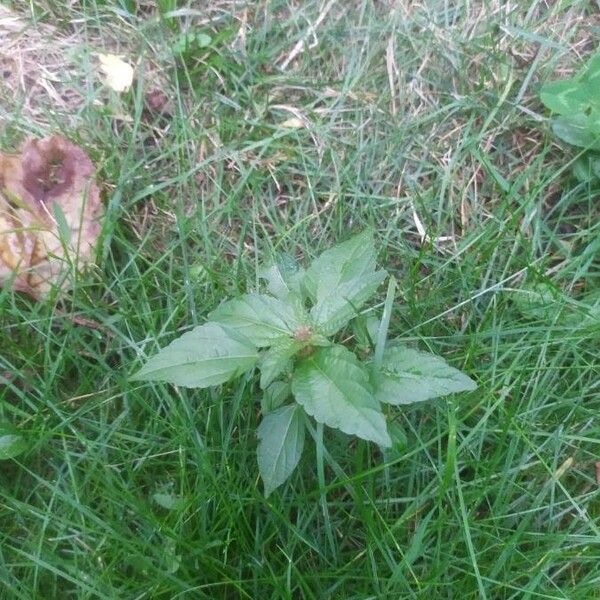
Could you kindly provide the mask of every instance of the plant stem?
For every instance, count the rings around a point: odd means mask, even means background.
[[[390,276],[382,318],[378,331],[374,356],[374,362],[376,369],[381,366],[384,351],[387,338],[388,329],[395,296],[396,284],[396,280],[394,276]]]

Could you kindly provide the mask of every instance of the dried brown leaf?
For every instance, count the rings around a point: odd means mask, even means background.
[[[12,284],[15,289],[26,292],[36,297],[43,297],[55,285],[66,287],[64,273],[73,265],[80,269],[93,258],[95,244],[100,232],[99,218],[102,213],[99,190],[95,181],[93,164],[84,151],[61,136],[54,136],[44,139],[26,141],[19,155],[0,154],[0,285]]]

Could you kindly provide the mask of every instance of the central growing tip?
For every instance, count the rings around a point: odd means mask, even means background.
[[[295,330],[293,336],[296,341],[301,342],[308,342],[311,338],[313,334],[313,331],[311,327],[304,325],[302,325]]]

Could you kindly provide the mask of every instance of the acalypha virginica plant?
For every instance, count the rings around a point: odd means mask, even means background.
[[[389,274],[376,266],[376,252],[371,231],[366,231],[324,252],[305,270],[291,260],[268,266],[260,274],[267,286],[264,292],[247,294],[224,302],[208,316],[208,321],[176,339],[149,360],[135,376],[136,380],[165,382],[192,388],[203,388],[220,385],[257,367],[260,374],[262,420],[258,428],[258,466],[267,496],[290,476],[302,454],[307,428],[312,419],[320,427],[326,425],[385,447],[392,445],[382,404],[399,406],[476,388],[472,379],[437,356],[407,346],[397,339],[387,340],[396,282],[390,277],[382,318],[368,317],[364,307]],[[350,326],[353,332],[354,349],[369,347],[368,358],[361,360],[353,350],[340,342],[342,332]]]

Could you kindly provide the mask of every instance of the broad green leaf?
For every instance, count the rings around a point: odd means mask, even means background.
[[[522,315],[527,318],[542,321],[550,321],[571,330],[590,327],[600,331],[600,291],[595,291],[580,299],[574,299],[547,283],[540,283],[513,291],[511,298]]]
[[[600,84],[600,53],[597,53],[587,62],[581,76],[584,81],[589,85]],[[596,97],[597,101],[600,101],[600,98]],[[596,93],[598,90],[596,87]]]
[[[198,47],[203,48],[207,47],[211,44],[212,40],[211,36],[208,35],[204,33],[197,33],[195,36],[195,40]]]
[[[172,50],[174,54],[183,54],[201,48],[205,48],[211,45],[212,39],[209,35],[199,32],[189,32],[179,36],[179,37],[172,46]]]
[[[310,339],[309,345],[323,347],[332,345],[332,341],[323,335],[319,333],[313,333]]]
[[[596,154],[595,154],[591,156],[590,161],[591,165],[591,169],[595,176],[600,179],[600,157]]]
[[[373,272],[376,266],[376,253],[373,240],[373,236],[370,230],[365,231],[325,251],[312,262],[306,273],[305,284],[313,300],[318,301],[322,295],[328,295],[332,293],[331,286],[335,287],[340,281],[348,281]]]
[[[264,484],[264,493],[267,498],[273,490],[286,481],[298,463],[303,450],[305,435],[305,427],[303,410],[296,404],[281,407],[265,416],[258,427],[259,443],[257,453],[259,471]]]
[[[587,116],[587,126],[594,137],[595,141],[596,149],[600,142],[600,107],[589,112]]]
[[[310,315],[315,323],[325,335],[331,335],[340,329],[355,315],[357,310],[372,296],[387,274],[384,270],[376,271],[376,254],[371,231],[366,231],[321,254],[311,265],[306,274],[305,283],[314,302]]]
[[[594,290],[572,305],[572,312],[565,317],[566,325],[574,330],[580,328],[591,328],[590,337],[595,339],[600,331],[600,290]]]
[[[180,510],[185,507],[185,499],[172,493],[168,492],[157,492],[152,495],[153,501],[160,506],[168,510]]]
[[[555,113],[571,117],[579,114],[584,115],[594,111],[600,110],[600,54],[596,54],[588,62],[579,74],[575,78],[553,81],[543,86],[540,92],[540,96],[544,104]]]
[[[546,283],[540,283],[515,291],[511,294],[511,298],[522,315],[527,318],[545,320],[556,316],[559,311],[563,308],[563,304],[560,300],[560,296],[557,290],[552,286]]]
[[[441,357],[402,346],[391,346],[385,350],[381,367],[374,375],[376,386],[376,397],[380,402],[395,405],[409,404],[419,402],[457,392],[474,390],[477,386],[473,380],[457,369],[447,364]]]
[[[556,136],[568,143],[580,147],[591,149],[600,149],[600,136],[594,132],[596,128],[595,119],[583,114],[576,114],[572,116],[561,116],[553,120],[552,124],[552,128]]]
[[[264,389],[291,365],[291,358],[305,345],[301,342],[298,342],[291,338],[285,338],[277,342],[262,355],[258,365],[261,372],[260,385],[261,389]]]
[[[600,80],[596,78],[594,81],[586,81],[582,86],[582,93],[587,99],[587,101],[579,111],[589,115],[600,112]]]
[[[576,160],[573,166],[573,174],[579,182],[590,182],[600,178],[600,158],[597,153],[588,152]]]
[[[209,322],[186,333],[172,342],[149,360],[140,371],[133,376],[132,380],[158,381],[176,384],[180,386],[203,388],[223,383],[252,368],[258,360],[258,354],[256,348],[247,338],[216,323]]]
[[[308,317],[298,308],[267,295],[259,294],[247,294],[238,298],[224,302],[214,311],[209,315],[210,319],[226,326],[242,334],[258,347],[270,346],[274,341],[293,336],[295,330],[306,322]]]
[[[289,382],[279,381],[275,381],[265,389],[261,398],[261,410],[264,415],[275,410],[285,402],[291,396],[291,385]]]
[[[379,403],[374,397],[368,374],[364,367],[360,364],[354,354],[342,346],[337,345],[320,349],[312,356],[302,361],[295,370],[292,380],[292,391],[296,400],[308,414],[314,417],[316,421],[338,429],[348,434],[352,434],[387,447],[392,444],[386,428],[386,422]]]
[[[311,316],[324,335],[330,336],[336,333],[358,314],[358,311],[366,301],[372,297],[387,276],[387,271],[381,270],[348,282],[339,284],[335,293],[324,299],[311,310]]]
[[[0,423],[0,460],[4,460],[16,457],[25,451],[28,445],[25,438],[16,427],[8,423]]]
[[[293,257],[283,254],[278,259],[275,263],[264,268],[260,271],[259,276],[267,281],[267,288],[271,294],[280,299],[286,301],[291,297],[300,300],[302,296],[302,280],[304,276],[304,270],[297,263]]]
[[[596,177],[591,167],[591,163],[588,159],[588,156],[584,155],[575,161],[572,168],[573,174],[579,183],[584,183],[592,181]]]
[[[540,96],[542,101],[551,111],[561,115],[570,115],[583,112],[590,106],[591,99],[587,90],[583,84],[577,80],[567,79],[565,80],[553,81],[543,86],[540,92]]]
[[[181,565],[182,555],[177,553],[177,541],[172,538],[167,538],[163,544],[162,544],[160,556],[162,565],[161,570],[168,574],[172,575],[178,571]]]

